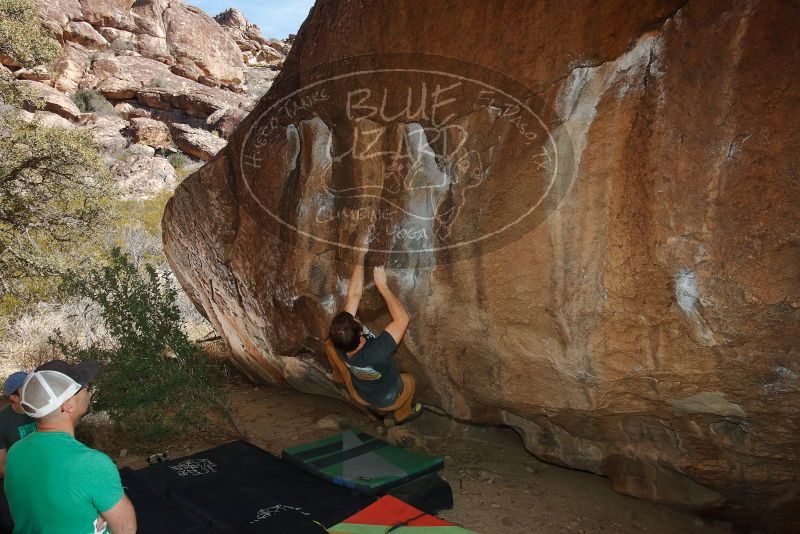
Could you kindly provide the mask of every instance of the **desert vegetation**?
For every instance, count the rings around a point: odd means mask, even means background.
[[[168,188],[144,199],[122,195],[109,166],[148,149],[103,150],[92,135],[80,129],[45,123],[32,113],[45,108],[42,102],[0,64],[0,250],[0,357],[6,373],[17,368],[30,369],[52,358],[100,360],[106,367],[98,379],[95,409],[106,411],[120,432],[135,434],[141,447],[191,427],[204,428],[224,420],[225,395],[220,387],[226,371],[221,364],[209,364],[197,341],[212,331],[178,286],[162,253],[160,218],[172,191]],[[0,4],[0,53],[23,67],[51,71],[62,49],[43,24],[30,0],[7,0]],[[99,91],[78,89],[70,97],[81,113],[115,118],[115,108]],[[175,150],[168,158],[180,181],[195,168],[185,154]]]

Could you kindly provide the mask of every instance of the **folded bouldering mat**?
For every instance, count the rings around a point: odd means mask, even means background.
[[[154,496],[163,498],[206,527],[206,532],[268,532],[278,534],[313,534],[325,532],[324,528],[337,523],[373,501],[348,489],[324,482],[257,447],[241,441],[237,441],[185,457],[154,465],[134,472],[138,481],[145,485]],[[141,534],[169,532],[183,532],[179,530],[140,530]],[[137,500],[132,497],[138,516],[144,519]]]
[[[391,532],[393,534],[470,534],[471,532],[439,518],[425,513],[392,496],[384,496],[374,503],[342,522],[328,529],[330,534],[382,534]]]
[[[350,429],[340,434],[317,441],[285,449],[282,453],[282,458],[321,478],[370,496],[382,494],[390,489],[443,467],[442,457],[429,456],[395,446],[355,429]]]

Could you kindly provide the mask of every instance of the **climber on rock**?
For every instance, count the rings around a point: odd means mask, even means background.
[[[333,318],[329,335],[330,340],[337,354],[328,358],[338,357],[344,364],[350,376],[353,390],[365,403],[384,413],[392,412],[397,423],[409,422],[422,414],[423,408],[421,404],[413,402],[416,382],[411,375],[399,372],[393,356],[409,325],[410,318],[403,305],[388,287],[386,274],[383,267],[375,267],[373,275],[376,288],[386,302],[392,321],[379,336],[375,336],[355,318],[362,294],[364,282],[364,251],[359,254],[349,283],[345,308]],[[339,362],[331,361],[336,375]]]

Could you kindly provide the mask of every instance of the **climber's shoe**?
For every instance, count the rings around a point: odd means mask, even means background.
[[[410,415],[401,421],[398,421],[397,424],[405,424],[417,419],[423,414],[424,408],[421,403],[416,403],[411,407]]]

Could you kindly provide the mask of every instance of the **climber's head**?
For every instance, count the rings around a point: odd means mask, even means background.
[[[359,345],[361,340],[362,328],[361,324],[349,312],[341,312],[333,318],[330,329],[329,336],[334,346],[343,351],[348,352],[355,350]]]

